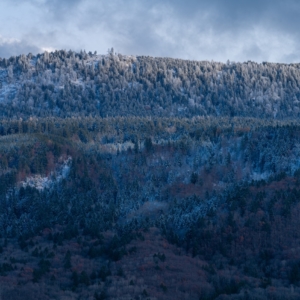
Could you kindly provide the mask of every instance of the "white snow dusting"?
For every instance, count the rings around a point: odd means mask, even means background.
[[[20,185],[25,188],[25,187],[29,186],[38,190],[41,191],[45,189],[50,188],[52,187],[54,183],[58,183],[59,182],[63,179],[68,177],[70,170],[72,159],[71,157],[68,157],[58,169],[50,174],[49,176],[43,176],[39,174],[33,176],[27,177],[24,181],[20,182]]]

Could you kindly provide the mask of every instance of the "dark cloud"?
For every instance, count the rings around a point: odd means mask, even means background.
[[[33,45],[28,44],[26,41],[11,41],[5,40],[0,38],[0,57],[3,58],[8,58],[12,56],[16,56],[22,54],[26,54],[31,53],[36,54],[43,51],[42,50],[42,49]]]
[[[163,0],[112,0],[108,1],[90,0],[21,0],[3,0],[8,3],[15,2],[33,5],[41,17],[41,23],[38,27],[45,37],[50,36],[49,31],[56,32],[51,38],[38,38],[36,44],[43,48],[47,46],[57,48],[97,50],[101,52],[109,47],[114,46],[116,50],[126,54],[140,54],[156,56],[167,56],[196,59],[233,60],[267,60],[290,62],[300,60],[300,34],[298,29],[300,25],[300,0],[251,0]],[[35,40],[30,38],[30,33],[26,33],[30,41]]]
[[[285,61],[289,58],[299,59],[299,53],[286,53],[290,51],[297,51],[299,36],[298,29],[300,25],[300,3],[294,0],[288,0],[284,2],[276,0],[255,0],[251,1],[235,0],[226,1],[222,0],[193,0],[137,1],[133,0],[125,2],[114,0],[110,6],[101,5],[97,8],[93,7],[93,11],[87,14],[85,31],[101,25],[105,30],[111,34],[111,42],[123,52],[200,59],[220,59],[224,61],[228,58],[235,60],[274,60]],[[285,53],[280,54],[281,49],[280,38],[283,44],[289,43],[294,49],[285,49]],[[216,57],[209,57],[212,53]],[[264,44],[267,40],[269,45]]]
[[[71,14],[72,10],[76,8],[83,0],[4,0],[4,2],[7,1],[12,2],[18,4],[22,3],[23,4],[27,4],[32,5],[41,9],[41,11],[46,11],[48,15],[45,17],[49,17],[49,13],[52,18],[53,18],[57,20],[62,20],[68,18]]]
[[[72,11],[76,8],[77,8],[79,3],[83,1],[81,0],[63,0],[65,1],[57,0],[46,0],[46,1],[43,5],[47,7],[49,11],[55,19],[62,20],[63,20],[72,16]]]
[[[208,27],[214,30],[223,32],[228,30],[233,31],[238,31],[258,25],[265,26],[270,29],[298,33],[299,32],[300,20],[299,16],[300,10],[300,2],[297,0],[288,0],[284,1],[278,0],[254,0],[250,1],[246,0],[231,0],[227,1],[221,0],[197,0],[165,0],[164,3],[169,5],[175,12],[178,19],[182,21],[192,21],[198,23],[197,20],[200,20],[199,16],[203,15],[207,15],[207,27]],[[161,2],[157,0],[156,3],[158,4]]]

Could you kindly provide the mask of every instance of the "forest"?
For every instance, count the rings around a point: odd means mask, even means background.
[[[189,61],[177,59],[136,56],[127,56],[115,53],[112,48],[107,55],[99,55],[83,51],[79,53],[61,50],[50,53],[46,52],[35,56],[31,54],[5,59],[0,59],[0,102],[1,116],[16,119],[26,119],[33,116],[40,117],[79,117],[96,116],[105,117],[128,116],[186,117],[201,116],[223,116],[232,117],[236,116],[249,117],[283,119],[299,117],[300,77],[300,64],[257,63],[249,61],[244,63],[227,62],[226,64],[222,63],[203,61]]]
[[[61,51],[0,59],[0,294],[3,299],[182,299],[256,299],[300,299],[300,235],[299,230],[300,198],[300,127],[298,116],[300,73],[298,64],[236,63],[201,62],[162,58],[124,56],[111,50],[107,55]]]

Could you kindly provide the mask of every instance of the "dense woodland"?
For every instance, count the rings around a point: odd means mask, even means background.
[[[161,58],[123,56],[112,51],[105,55],[60,51],[35,56],[31,55],[0,59],[0,266],[0,295],[5,299],[198,299],[300,299],[300,235],[299,231],[300,197],[300,127],[298,119],[298,82],[299,66],[276,64],[195,62]]]
[[[42,117],[99,116],[103,117],[130,116],[188,117],[197,116],[239,116],[282,119],[298,117],[300,112],[300,69],[299,64],[285,64],[265,63],[259,64],[250,61],[243,63],[228,62],[227,64],[207,61],[188,61],[176,59],[128,56],[114,53],[113,49],[106,55],[99,55],[85,52],[59,51],[34,56],[30,54],[6,59],[0,59],[0,106],[1,116],[19,119],[34,116]]]

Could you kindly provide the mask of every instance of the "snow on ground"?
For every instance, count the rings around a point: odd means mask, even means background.
[[[108,143],[100,146],[102,151],[102,152],[106,153],[117,153],[117,151],[121,152],[123,151],[127,151],[129,148],[134,149],[134,144],[131,142],[125,142],[123,143]]]
[[[3,101],[11,99],[13,99],[17,92],[17,86],[16,84],[12,82],[8,82],[7,77],[8,79],[8,74],[7,70],[3,69],[0,69],[0,102]]]
[[[68,157],[58,169],[50,174],[49,176],[44,176],[40,175],[40,174],[28,177],[23,181],[19,184],[24,188],[28,186],[35,188],[40,191],[52,187],[54,183],[57,183],[68,176],[69,174],[72,158]]]

